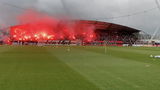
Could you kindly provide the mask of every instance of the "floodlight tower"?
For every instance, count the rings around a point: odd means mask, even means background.
[[[61,3],[63,7],[65,14],[68,15],[70,14],[70,12],[66,3],[65,0],[60,0]]]
[[[160,11],[160,2],[159,4],[160,1],[159,0],[155,0],[157,6]]]
[[[158,26],[154,32],[151,38],[151,42],[153,39],[156,35],[160,28],[160,26]]]
[[[154,32],[151,38],[150,42],[152,42],[153,39],[156,35],[160,28],[160,26],[157,26],[157,27]],[[160,5],[159,0],[155,0],[155,4],[156,2],[157,7],[159,10],[160,12]]]
[[[65,17],[69,15],[69,13],[70,13],[65,1],[64,0],[60,0],[64,10],[66,16]],[[68,45],[67,51],[70,52],[71,48],[69,44]]]

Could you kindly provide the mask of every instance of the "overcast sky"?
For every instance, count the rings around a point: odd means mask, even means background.
[[[24,10],[17,7],[26,8],[33,8],[43,12],[45,12],[51,15],[57,16],[64,15],[68,15],[73,18],[84,19],[97,20],[109,22],[123,25],[142,30],[148,33],[152,34],[159,25],[160,27],[160,11],[157,7],[155,1],[156,0],[0,0],[0,25],[13,25],[17,23],[16,21],[16,17],[22,13],[24,12]],[[130,15],[146,10],[150,9],[152,8],[156,8],[152,10],[145,13],[143,13],[127,17],[117,18],[113,19],[109,19],[112,17],[116,17],[126,15]]]

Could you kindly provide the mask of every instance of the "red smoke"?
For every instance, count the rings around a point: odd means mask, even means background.
[[[10,33],[11,37],[11,40],[16,41],[32,41],[49,40],[74,40],[79,39],[90,42],[91,41],[92,41],[96,38],[95,35],[94,30],[94,26],[92,25],[81,23],[80,21],[66,20],[62,20],[46,15],[36,11],[27,11],[19,17],[18,18],[19,21],[21,25],[19,25],[11,27]]]

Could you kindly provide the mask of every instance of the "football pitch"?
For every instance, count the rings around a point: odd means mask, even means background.
[[[112,47],[108,47],[100,46],[102,47],[90,46],[47,46],[43,47],[33,46],[0,46],[0,90],[159,90],[160,86],[160,59],[151,58],[150,55],[160,55],[160,48],[154,47]]]

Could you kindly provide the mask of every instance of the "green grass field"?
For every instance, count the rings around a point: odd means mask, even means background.
[[[0,46],[0,90],[159,90],[160,84],[160,59],[149,58],[150,55],[160,55],[160,48],[138,47],[107,47],[105,52],[104,47],[100,47],[90,46],[86,47],[82,46],[74,46],[70,47],[70,52],[67,46],[46,47],[30,46]]]

